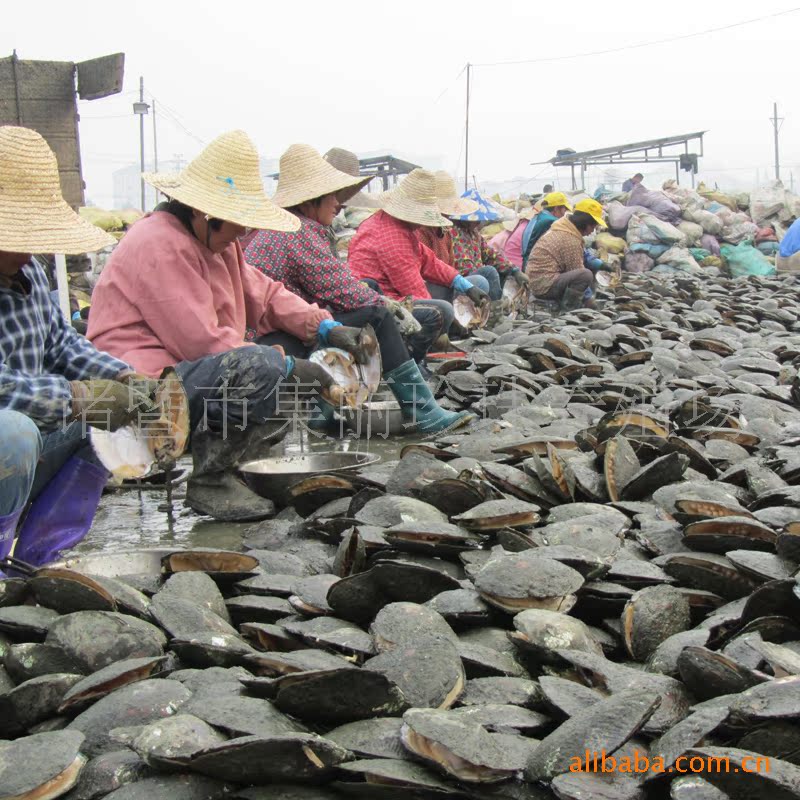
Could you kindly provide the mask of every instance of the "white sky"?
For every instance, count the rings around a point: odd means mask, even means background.
[[[764,16],[792,8],[791,0],[706,0],[573,2],[410,0],[400,4],[361,0],[279,2],[134,0],[127,3],[42,1],[3,4],[0,57],[16,48],[20,58],[80,61],[118,51],[127,53],[124,94],[80,105],[82,150],[88,197],[100,205],[111,203],[111,171],[139,160],[138,122],[130,110],[142,74],[147,92],[183,123],[159,114],[159,156],[162,161],[180,152],[186,160],[222,131],[241,127],[253,137],[263,157],[277,157],[291,142],[308,142],[323,151],[335,145],[358,151],[401,152],[463,174],[464,75],[455,79],[466,63],[559,56],[662,39]],[[754,185],[758,168],[763,183],[773,163],[772,102],[786,121],[781,132],[781,160],[787,185],[793,168],[800,187],[800,96],[797,90],[797,50],[800,39],[799,12],[679,42],[553,63],[477,68],[473,71],[470,172],[480,183],[518,178],[521,190],[538,190],[548,177],[568,189],[569,171],[529,165],[551,157],[558,148],[590,149],[619,143],[709,129],[700,177],[743,188]],[[146,151],[151,154],[152,134],[148,117]],[[590,186],[602,176],[590,174]]]

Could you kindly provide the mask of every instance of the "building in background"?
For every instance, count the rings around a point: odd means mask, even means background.
[[[66,201],[74,208],[84,205],[84,189],[79,142],[77,99],[92,100],[119,93],[122,89],[124,69],[124,54],[120,53],[79,63],[48,61],[20,60],[15,50],[10,57],[0,59],[0,125],[18,125],[34,129],[43,136],[54,152],[58,161],[62,192]]]

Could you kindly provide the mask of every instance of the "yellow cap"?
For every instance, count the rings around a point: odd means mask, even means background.
[[[562,206],[566,207],[570,212],[572,209],[565,194],[560,192],[552,192],[544,196],[541,202],[543,208],[550,208]]]
[[[602,214],[603,209],[600,203],[595,200],[587,198],[578,202],[575,206],[574,210],[583,212],[591,216],[598,225],[604,228],[608,227],[607,226],[603,219]]]

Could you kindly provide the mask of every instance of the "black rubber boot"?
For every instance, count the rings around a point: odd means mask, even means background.
[[[231,427],[226,438],[208,431],[195,431],[192,437],[193,472],[188,482],[185,504],[197,512],[225,522],[244,522],[259,521],[275,515],[275,507],[272,501],[261,497],[252,491],[236,473],[236,466],[245,461],[266,457],[272,444],[283,438],[285,425],[281,422],[274,425],[251,425],[243,432]]]
[[[559,305],[559,310],[564,311],[571,311],[583,306],[584,289],[576,290],[569,288],[565,290]]]

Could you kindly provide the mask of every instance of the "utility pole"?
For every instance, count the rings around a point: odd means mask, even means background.
[[[774,129],[775,170],[775,179],[780,181],[779,141],[779,131],[783,122],[783,118],[778,118],[778,110],[777,103],[774,103],[774,109],[772,121]]]
[[[144,122],[144,116],[148,113],[149,105],[144,102],[144,88],[143,77],[140,76],[139,92],[140,96],[139,101],[133,104],[133,108],[134,114],[139,116],[140,124],[140,172],[144,174],[145,168]],[[141,203],[141,210],[146,211],[145,184],[143,177],[140,177]]]
[[[471,65],[468,61],[466,68],[466,112],[465,135],[465,163],[464,190],[468,191],[469,161],[469,122],[470,100],[470,91]]]

